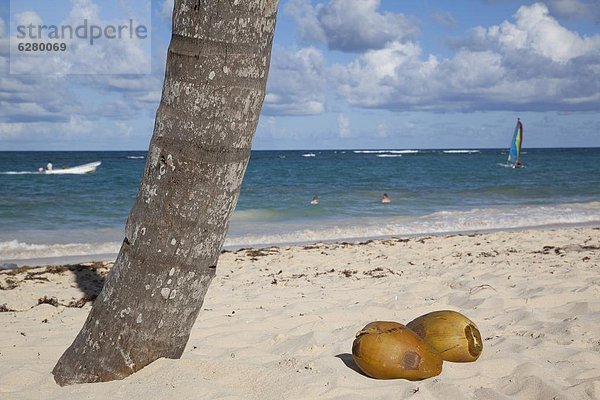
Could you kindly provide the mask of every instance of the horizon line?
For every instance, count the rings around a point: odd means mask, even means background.
[[[251,149],[251,151],[388,151],[433,150],[506,150],[506,147],[482,147],[478,148],[458,147],[453,148],[449,147],[424,148],[414,147],[410,147],[408,148],[320,148],[309,148],[295,149],[291,148],[273,149]],[[108,149],[78,150],[70,149],[56,150],[21,150],[0,150],[0,153],[13,152],[148,152],[148,150],[118,149],[120,150]],[[526,147],[522,149],[534,150],[543,149],[598,149],[600,146],[563,146],[561,147]]]

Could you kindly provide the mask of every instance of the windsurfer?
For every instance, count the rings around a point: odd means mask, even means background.
[[[522,164],[520,160],[521,149],[523,141],[523,126],[520,118],[517,118],[517,122],[511,144],[508,157],[508,163],[514,168],[522,168]]]
[[[522,141],[523,127],[520,118],[517,118],[517,126],[520,132],[519,144],[518,147],[519,145],[517,156],[518,158],[520,155]],[[517,157],[517,159],[514,165],[514,168],[522,168],[522,163]]]

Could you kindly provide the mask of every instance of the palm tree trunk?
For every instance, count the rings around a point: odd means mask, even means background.
[[[164,86],[141,186],[126,226],[125,238],[114,266],[81,331],[59,360],[53,371],[56,382],[61,385],[122,379],[161,357],[180,358],[215,271],[226,233],[229,219],[236,205],[265,93],[278,0],[176,0],[173,18],[173,33],[168,53]]]

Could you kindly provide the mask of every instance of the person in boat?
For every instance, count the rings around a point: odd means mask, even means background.
[[[519,160],[517,160],[514,165],[514,168],[522,168],[522,166],[523,166],[521,161]]]
[[[53,169],[53,163],[52,165],[51,161],[48,161],[46,168],[47,171],[52,171]]]
[[[389,203],[391,203],[391,200],[387,193],[384,193],[381,198],[380,202],[384,204]]]
[[[318,198],[317,196],[313,196],[313,197],[310,203],[312,205],[317,205],[318,203]]]

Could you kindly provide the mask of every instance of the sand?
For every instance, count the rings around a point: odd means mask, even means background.
[[[61,387],[55,384],[50,370],[81,327],[111,263],[101,263],[0,272],[0,373],[0,399],[10,399],[278,399],[599,399],[600,391],[600,228],[589,227],[455,236],[379,240],[356,244],[339,243],[228,252],[223,255],[186,349],[180,360],[161,359],[122,381]],[[476,363],[445,363],[440,376],[419,382],[401,380],[379,381],[358,373],[349,353],[355,333],[367,323],[379,319],[406,323],[421,314],[446,308],[464,313],[478,325],[485,343],[482,355]]]

